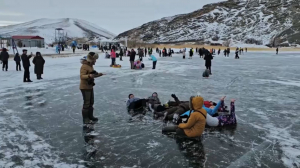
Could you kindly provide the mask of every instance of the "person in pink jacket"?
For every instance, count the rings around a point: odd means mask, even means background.
[[[114,50],[113,48],[111,51],[111,56],[112,62],[111,66],[115,65],[116,55],[115,51]]]

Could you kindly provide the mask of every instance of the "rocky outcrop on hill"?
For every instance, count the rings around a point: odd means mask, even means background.
[[[165,18],[147,23],[139,27],[122,33],[117,36],[116,39],[121,39],[127,36],[129,40],[151,43],[169,43],[184,42],[207,43],[222,43],[229,40],[233,43],[240,43],[275,46],[282,44],[280,43],[300,44],[300,0],[228,0],[228,1],[205,5],[202,9],[189,13]]]

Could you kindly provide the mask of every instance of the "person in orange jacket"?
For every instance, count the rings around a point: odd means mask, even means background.
[[[207,114],[206,110],[202,108],[204,103],[204,99],[200,96],[193,97],[193,95],[190,99],[190,109],[195,111],[190,115],[190,116],[187,122],[188,123],[182,123],[178,125],[178,130],[177,128],[176,133],[177,135],[181,135],[193,138],[194,137],[200,137],[204,131],[206,123],[206,118]]]

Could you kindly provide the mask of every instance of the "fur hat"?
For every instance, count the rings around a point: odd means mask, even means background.
[[[91,52],[87,55],[87,61],[90,62],[95,62],[99,57],[97,53]]]

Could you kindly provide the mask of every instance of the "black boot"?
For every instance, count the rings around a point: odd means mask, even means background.
[[[92,122],[97,122],[98,120],[98,118],[94,117],[93,114],[94,108],[92,107],[90,108],[89,109],[88,116],[90,120],[94,121]]]
[[[91,123],[89,117],[89,110],[88,109],[84,109],[82,110],[83,124],[90,124]]]

